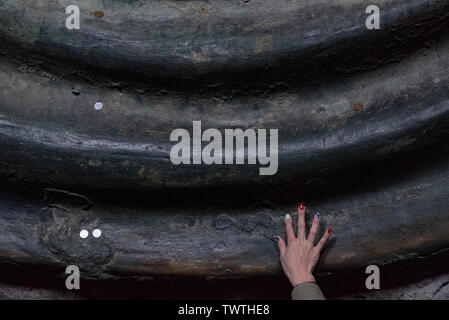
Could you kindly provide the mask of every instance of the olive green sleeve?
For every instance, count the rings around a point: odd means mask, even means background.
[[[326,299],[318,285],[314,282],[304,282],[294,287],[294,288],[291,295],[293,301],[294,300],[324,300]]]

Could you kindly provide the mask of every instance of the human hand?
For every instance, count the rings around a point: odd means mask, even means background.
[[[315,214],[308,238],[306,238],[305,225],[305,208],[302,203],[298,208],[298,235],[296,238],[292,224],[292,218],[287,213],[285,220],[287,239],[287,245],[281,236],[275,236],[280,252],[280,259],[284,272],[294,287],[301,283],[305,282],[316,281],[312,273],[318,261],[322,248],[330,236],[332,230],[328,229],[315,247],[314,244],[318,230],[320,219],[319,213]]]

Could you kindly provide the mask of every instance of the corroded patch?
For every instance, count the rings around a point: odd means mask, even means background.
[[[94,11],[93,15],[95,16],[93,17],[100,18],[104,17],[104,12],[100,11]]]
[[[102,272],[102,266],[106,265],[112,258],[114,254],[113,248],[107,244],[104,237],[97,238],[91,237],[87,239],[82,239],[79,234],[81,229],[93,230],[99,223],[98,219],[94,219],[89,212],[75,209],[65,210],[57,208],[52,208],[50,218],[43,221],[40,227],[40,242],[48,251],[56,256],[58,260],[67,264],[74,264],[87,271],[92,275]]]

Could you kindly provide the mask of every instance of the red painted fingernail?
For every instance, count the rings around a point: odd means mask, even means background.
[[[299,209],[302,210],[304,209],[304,205],[302,202],[299,206]]]
[[[327,233],[331,233],[332,231],[332,229],[330,228],[328,228]]]

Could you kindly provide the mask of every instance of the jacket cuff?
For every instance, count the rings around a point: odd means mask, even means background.
[[[318,285],[314,282],[305,282],[295,286],[291,294],[292,300],[324,300],[326,299]]]

